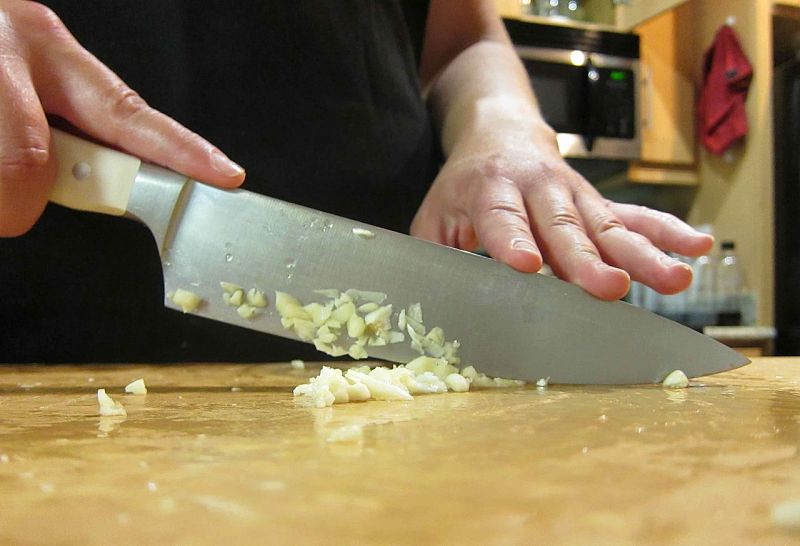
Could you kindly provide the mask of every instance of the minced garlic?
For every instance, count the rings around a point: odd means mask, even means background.
[[[369,239],[374,238],[375,236],[374,232],[371,231],[367,229],[361,228],[353,228],[352,231],[355,235],[357,235],[362,238]]]
[[[683,371],[679,370],[675,370],[666,376],[667,377],[663,380],[662,387],[666,389],[680,389],[689,387],[689,380]]]
[[[178,287],[174,292],[169,293],[168,296],[174,304],[178,305],[184,313],[195,312],[202,302],[202,298],[190,291]]]
[[[105,389],[98,389],[97,393],[97,397],[99,405],[99,414],[102,416],[127,416],[127,412],[121,403],[115,401],[106,393]]]
[[[264,308],[268,306],[268,301],[263,291],[254,287],[249,289],[246,293],[242,287],[236,284],[224,281],[220,281],[220,285],[223,290],[222,298],[226,304],[236,308],[238,315],[243,318],[248,320],[254,318],[258,313],[259,309]]]
[[[126,393],[141,395],[147,394],[147,389],[143,379],[138,379],[126,385],[125,389],[124,389]]]

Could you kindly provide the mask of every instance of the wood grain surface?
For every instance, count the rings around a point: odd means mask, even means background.
[[[300,371],[283,364],[247,365],[0,366],[0,544],[560,544],[593,545],[660,544],[800,544],[800,532],[775,525],[770,516],[775,505],[800,497],[800,358],[763,358],[740,370],[694,381],[689,390],[667,391],[657,387],[537,387],[417,396],[413,402],[370,402],[315,409],[293,399],[291,388],[319,371],[318,365]],[[127,418],[98,416],[96,389],[104,388],[127,408]],[[330,442],[333,433],[351,426],[362,427],[363,436],[349,442]],[[123,386],[141,376],[151,391],[145,396],[124,395]]]

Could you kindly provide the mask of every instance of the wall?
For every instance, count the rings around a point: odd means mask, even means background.
[[[729,0],[722,2],[707,0],[692,0],[690,4],[692,25],[697,52],[695,81],[699,90],[701,80],[702,54],[712,42],[718,28],[731,16],[736,17],[735,28],[744,51],[755,68],[749,96],[746,105],[749,124],[749,133],[744,144],[735,148],[733,161],[729,162],[702,149],[698,150],[698,169],[700,184],[688,218],[692,224],[709,223],[714,225],[717,242],[727,239],[735,240],[744,265],[749,287],[759,293],[758,324],[771,325],[773,321],[774,260],[773,251],[773,145],[771,99],[772,60],[771,47],[771,16],[772,4],[770,0]]]

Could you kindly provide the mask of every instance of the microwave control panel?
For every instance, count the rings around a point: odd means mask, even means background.
[[[634,110],[635,98],[635,76],[632,70],[617,68],[590,68],[589,79],[597,77],[597,92],[590,95],[592,117],[594,117],[594,124],[593,131],[596,136],[602,137],[630,139],[635,137],[635,114]],[[597,71],[597,76],[593,75],[591,71]]]

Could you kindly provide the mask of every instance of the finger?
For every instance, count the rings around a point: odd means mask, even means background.
[[[588,236],[573,201],[572,191],[564,185],[556,183],[541,183],[526,194],[526,205],[529,217],[533,219],[534,235],[543,251],[547,262],[558,276],[580,286],[590,293],[602,299],[614,300],[623,297],[629,289],[630,278],[626,272],[604,263],[597,249]]]
[[[692,279],[692,270],[688,265],[667,255],[656,247],[645,236],[628,230],[606,205],[606,201],[592,192],[578,190],[575,195],[575,203],[590,236],[607,262],[627,271],[633,279],[644,283],[663,294],[671,294],[676,293],[688,287]]]
[[[478,248],[478,241],[474,230],[466,215],[459,213],[446,213],[434,204],[440,199],[430,192],[417,212],[410,227],[410,234],[415,237],[464,250],[473,251]]]
[[[477,194],[472,212],[472,216],[477,236],[483,247],[493,258],[523,272],[536,272],[543,266],[541,253],[533,237],[524,201],[517,187],[506,179],[486,181],[484,190]]]
[[[49,129],[24,61],[0,45],[0,147],[0,236],[7,237],[21,235],[29,230],[44,210],[55,175],[54,164],[49,155]]]
[[[60,116],[88,134],[137,156],[206,182],[226,187],[238,186],[244,179],[244,170],[207,141],[167,116],[152,108],[108,68],[80,46],[65,30],[45,52],[31,60],[33,80],[40,92],[40,97],[46,111]]]
[[[608,202],[608,207],[625,225],[630,230],[640,233],[649,239],[656,246],[664,250],[675,252],[687,256],[698,256],[708,253],[712,248],[714,239],[711,235],[700,233],[687,224],[670,214],[637,205],[623,204]]]

